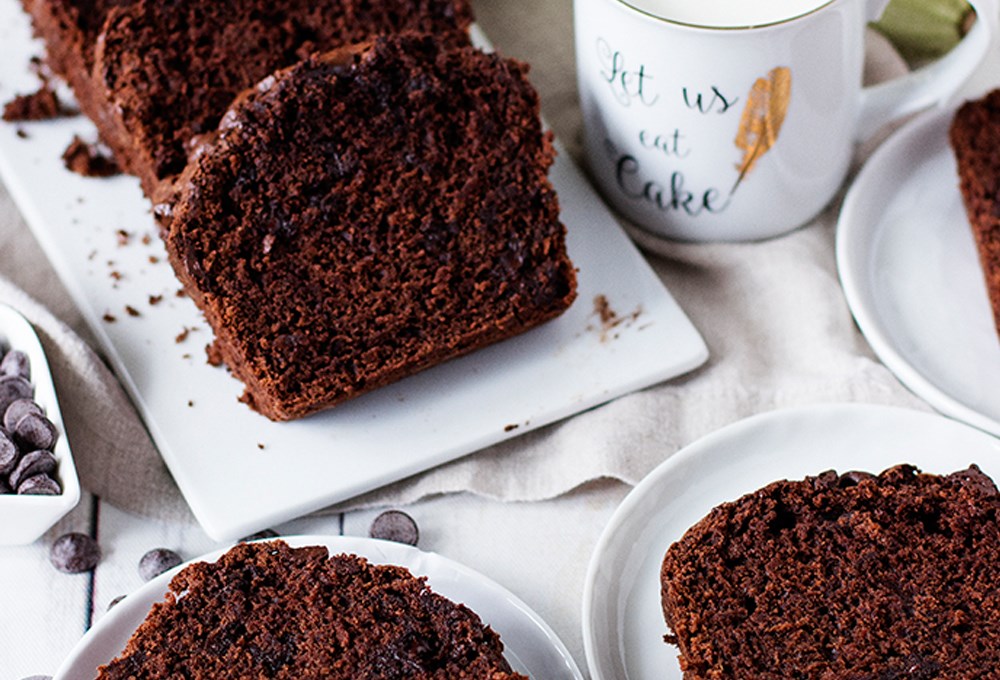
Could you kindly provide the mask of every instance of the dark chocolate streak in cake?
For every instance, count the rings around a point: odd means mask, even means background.
[[[668,550],[661,571],[663,611],[681,652],[685,680],[726,679],[910,680],[996,678],[1000,668],[1000,498],[992,481],[975,467],[946,476],[922,475],[910,466],[898,466],[878,475],[828,472],[799,482],[779,481],[734,502],[717,507]]]
[[[216,332],[223,359],[247,385],[247,397],[258,410],[275,419],[294,418],[386,383],[424,367],[534,326],[566,309],[575,294],[575,273],[566,255],[556,196],[545,176],[554,153],[539,124],[537,95],[525,79],[525,65],[469,48],[445,48],[432,36],[379,38],[373,46],[304,61],[242,97],[181,178],[179,202],[173,208],[165,243],[176,271]]]
[[[502,655],[503,646],[498,636],[471,610],[432,592],[425,583],[400,566],[375,566],[354,555],[331,556],[321,547],[291,548],[279,541],[240,544],[214,563],[197,563],[182,570],[172,581],[165,601],[155,605],[119,657],[100,670],[99,680],[199,678],[229,680],[268,678],[294,680],[528,680],[512,671]]]
[[[463,42],[472,16],[466,0],[279,0],[252,3],[244,0],[138,0],[110,12],[97,46],[94,85],[103,90],[107,102],[102,113],[107,123],[102,133],[128,172],[139,176],[149,196],[159,181],[183,170],[192,137],[214,130],[222,114],[238,94],[277,69],[291,65],[313,52],[324,51],[368,39],[375,35],[410,30],[436,33],[446,39]]]

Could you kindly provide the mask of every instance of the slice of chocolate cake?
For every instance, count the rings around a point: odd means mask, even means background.
[[[239,0],[137,0],[110,10],[101,32],[96,53],[91,93],[83,93],[81,107],[96,123],[102,136],[126,171],[138,176],[150,197],[159,181],[183,170],[193,136],[215,130],[223,113],[239,93],[280,68],[290,66],[313,52],[330,50],[378,35],[408,30],[435,33],[445,39],[466,42],[471,13],[467,0],[270,0],[266,2]]]
[[[919,679],[994,677],[1000,665],[1000,498],[993,482],[976,467],[946,476],[923,474],[905,464],[878,474],[828,472],[800,481],[781,481],[713,510],[667,550],[661,572],[663,613],[672,633],[666,639],[678,645],[685,680],[786,678]]]
[[[501,638],[471,610],[431,591],[424,581],[400,566],[376,566],[355,555],[329,555],[326,547],[291,548],[282,541],[239,544],[214,563],[197,563],[184,568],[171,582],[165,601],[155,604],[119,657],[100,669],[98,680],[151,680],[173,678],[328,680],[526,680],[525,676],[513,672],[503,656]]]
[[[956,158],[962,196],[975,239],[997,330],[1000,334],[1000,90],[996,90],[981,99],[965,103],[956,113],[950,129],[950,140]]]
[[[468,47],[448,46],[434,36],[382,36],[371,44],[313,57],[266,80],[238,100],[180,178],[176,203],[156,210],[164,219],[166,247],[175,271],[212,326],[220,356],[246,385],[246,401],[273,420],[292,419],[337,403],[440,362],[529,329],[565,310],[575,297],[575,272],[565,250],[565,229],[559,221],[557,198],[545,175],[554,156],[549,137],[540,127],[537,95],[525,77],[526,65]]]

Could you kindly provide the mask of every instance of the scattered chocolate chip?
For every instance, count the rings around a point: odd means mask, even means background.
[[[60,486],[53,478],[46,474],[40,474],[25,478],[17,488],[18,495],[47,495],[51,496],[58,495],[62,493]]]
[[[151,580],[168,570],[182,563],[182,558],[175,552],[171,550],[163,548],[156,548],[145,553],[140,560],[138,566],[138,570],[141,577],[146,581]]]
[[[30,360],[25,352],[18,350],[10,350],[0,361],[0,374],[11,376],[18,376],[30,381]]]
[[[17,422],[14,432],[17,443],[27,450],[35,449],[44,450],[52,450],[57,439],[58,433],[55,425],[44,416],[33,413],[28,413]]]
[[[50,561],[56,569],[65,573],[79,573],[93,570],[99,562],[101,557],[101,551],[96,541],[88,535],[73,532],[66,534],[58,538],[53,544],[50,551]]]
[[[46,451],[37,450],[27,453],[22,457],[13,471],[11,472],[8,480],[11,487],[19,490],[22,481],[29,477],[41,474],[49,474],[55,471],[57,464],[55,457],[50,452]]]
[[[31,399],[20,399],[11,403],[7,408],[3,416],[3,426],[9,431],[14,431],[18,422],[25,416],[30,413],[34,413],[38,415],[44,415],[44,411],[36,402]]]
[[[110,601],[107,606],[106,611],[109,611],[115,606],[125,599],[126,595],[119,595]]]
[[[272,529],[268,528],[257,532],[239,539],[240,543],[253,541],[277,538],[280,534]]]
[[[16,445],[6,433],[0,432],[0,475],[5,476],[17,466],[20,454]]]
[[[369,535],[373,538],[397,542],[415,546],[419,539],[419,532],[418,527],[414,519],[404,512],[394,510],[390,510],[380,514],[373,520],[369,530]]]

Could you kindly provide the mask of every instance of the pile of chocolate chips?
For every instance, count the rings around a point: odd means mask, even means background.
[[[33,400],[34,389],[30,381],[30,361],[25,353],[17,349],[6,352],[0,362],[0,412],[2,419],[0,430],[0,494],[43,495],[59,495],[63,491],[54,476],[58,462],[52,452],[58,436],[57,428],[45,415],[43,409]]]

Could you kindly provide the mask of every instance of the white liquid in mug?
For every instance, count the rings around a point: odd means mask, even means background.
[[[777,23],[803,15],[827,4],[833,0],[622,0],[625,4],[646,13],[675,22],[697,26],[719,28],[732,28],[758,26]]]

